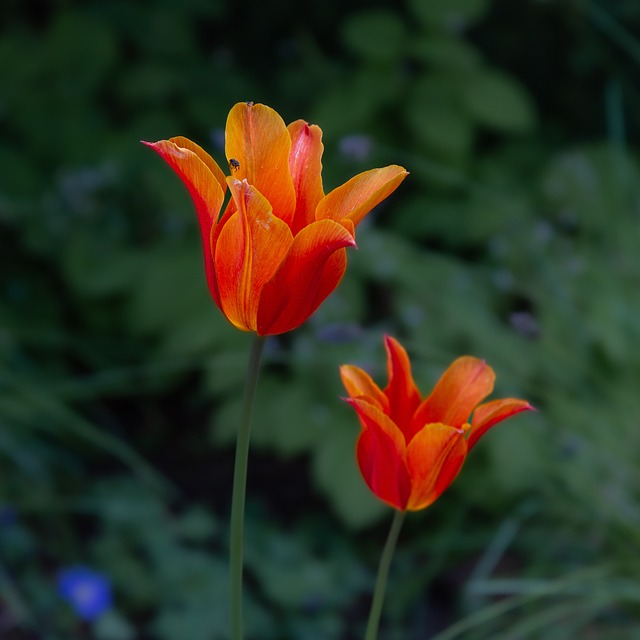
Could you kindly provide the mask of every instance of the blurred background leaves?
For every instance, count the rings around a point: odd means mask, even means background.
[[[418,384],[427,390],[454,356],[464,352],[484,357],[497,371],[497,394],[529,398],[541,410],[487,436],[444,499],[408,519],[393,572],[383,637],[390,639],[640,638],[638,574],[640,411],[640,267],[638,263],[638,83],[640,11],[633,1],[408,0],[392,5],[383,2],[235,3],[208,0],[127,2],[4,1],[0,37],[0,471],[0,636],[8,640],[225,638],[227,531],[233,445],[249,338],[228,326],[208,297],[191,203],[180,183],[137,142],[187,134],[223,161],[223,127],[228,109],[246,98],[273,105],[287,121],[302,117],[323,127],[325,189],[373,166],[399,162],[412,173],[400,190],[362,225],[344,283],[303,328],[270,341],[258,400],[250,478],[247,627],[248,637],[303,640],[361,638],[375,567],[390,515],[363,486],[352,457],[358,426],[339,400],[338,364],[356,362],[384,382],[382,333],[398,335],[412,352]],[[94,624],[79,621],[54,588],[56,572],[74,564],[99,569],[113,585],[115,606]]]

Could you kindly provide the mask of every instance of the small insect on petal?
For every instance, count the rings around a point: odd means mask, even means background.
[[[232,171],[237,171],[240,167],[240,163],[237,159],[233,158],[232,157],[229,161],[229,165]]]

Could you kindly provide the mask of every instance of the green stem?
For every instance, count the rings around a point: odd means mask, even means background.
[[[230,600],[231,634],[232,640],[242,640],[243,636],[242,596],[243,564],[244,519],[248,456],[253,408],[265,339],[260,336],[255,336],[252,346],[246,374],[241,425],[237,437],[231,511],[230,536]]]
[[[376,640],[378,632],[379,625],[385,593],[389,569],[396,545],[397,540],[404,520],[405,512],[396,510],[380,561],[370,613],[365,636],[365,640]]]

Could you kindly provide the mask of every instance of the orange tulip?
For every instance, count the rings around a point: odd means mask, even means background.
[[[442,376],[429,396],[423,399],[413,380],[409,359],[405,350],[394,338],[385,337],[389,383],[382,391],[366,372],[356,366],[344,365],[340,370],[343,383],[350,397],[345,399],[358,413],[362,428],[357,445],[358,464],[366,483],[377,497],[400,511],[424,509],[434,502],[454,480],[464,463],[467,453],[492,426],[513,415],[533,408],[527,401],[510,398],[478,404],[492,392],[495,378],[494,371],[482,360],[467,355],[456,359]]]
[[[229,112],[224,143],[231,174],[227,177],[214,160],[196,144],[182,136],[146,144],[158,152],[184,182],[195,204],[202,233],[206,275],[212,297],[227,319],[238,328],[265,336],[283,333],[300,326],[339,284],[346,269],[346,247],[355,246],[354,229],[367,213],[393,192],[408,174],[402,167],[394,165],[361,173],[325,196],[321,179],[322,133],[319,127],[299,120],[287,126],[274,110],[262,104],[238,103]],[[227,186],[231,196],[221,216]]]

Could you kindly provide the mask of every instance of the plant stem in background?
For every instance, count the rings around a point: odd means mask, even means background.
[[[241,640],[243,635],[242,597],[243,567],[244,518],[248,456],[252,415],[265,339],[264,337],[256,335],[253,341],[246,374],[241,424],[237,436],[231,511],[230,536],[230,600],[231,634],[232,640]]]
[[[396,545],[397,540],[404,520],[405,511],[396,510],[380,561],[370,613],[365,636],[365,640],[376,640],[378,632],[379,624],[385,593],[389,569]]]

